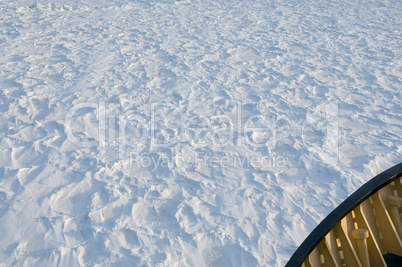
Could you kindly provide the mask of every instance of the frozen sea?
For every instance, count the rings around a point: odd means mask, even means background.
[[[402,2],[389,0],[310,0],[180,1],[76,0],[61,2],[0,0],[0,266],[283,266],[300,244],[322,219],[359,187],[375,175],[402,161]]]

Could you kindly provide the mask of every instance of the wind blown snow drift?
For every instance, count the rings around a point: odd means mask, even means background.
[[[402,6],[399,1],[240,1],[73,1],[53,3],[23,0],[0,2],[0,262],[6,265],[117,266],[283,266],[308,233],[334,208],[368,179],[402,160],[401,52]]]

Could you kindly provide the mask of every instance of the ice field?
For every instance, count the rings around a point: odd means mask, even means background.
[[[375,175],[402,161],[402,2],[389,0],[291,1],[278,0],[212,1],[77,0],[61,2],[0,0],[0,264],[6,266],[284,266],[294,251],[321,220],[354,191]]]

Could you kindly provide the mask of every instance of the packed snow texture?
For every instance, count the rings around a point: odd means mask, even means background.
[[[298,246],[320,221],[349,195],[372,177],[402,160],[401,1],[358,0],[320,1],[273,0],[269,1],[127,1],[74,1],[58,2],[1,0],[0,5],[0,261],[6,265],[67,266],[283,266]]]

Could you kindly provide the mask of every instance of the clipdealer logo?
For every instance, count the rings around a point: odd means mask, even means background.
[[[277,138],[277,122],[286,118],[274,116],[269,116],[265,114],[253,115],[246,118],[242,110],[242,102],[237,102],[237,113],[232,115],[221,114],[208,117],[202,114],[195,114],[188,118],[178,106],[168,103],[154,103],[149,105],[148,113],[121,114],[115,104],[107,104],[104,100],[97,103],[81,103],[74,106],[69,110],[65,118],[65,127],[68,140],[78,147],[109,146],[118,147],[119,159],[126,158],[128,148],[136,148],[147,145],[154,147],[174,147],[178,142],[187,141],[195,148],[209,147],[222,148],[228,146],[241,146],[246,145],[253,148],[267,147],[270,152],[276,146]],[[337,121],[338,111],[338,102],[334,101],[324,106],[324,112],[316,111],[306,117],[301,128],[301,141],[308,151],[328,164],[338,165],[338,144],[339,126]],[[80,113],[88,113],[89,109],[96,116],[97,132],[96,138],[82,138],[87,135],[74,130],[74,120],[78,118]],[[318,148],[311,145],[306,138],[307,128],[320,121],[326,121],[326,128],[323,148]],[[135,136],[127,128],[135,128]],[[170,120],[170,126],[167,120],[167,116],[174,116]],[[257,136],[264,136],[260,142]]]

